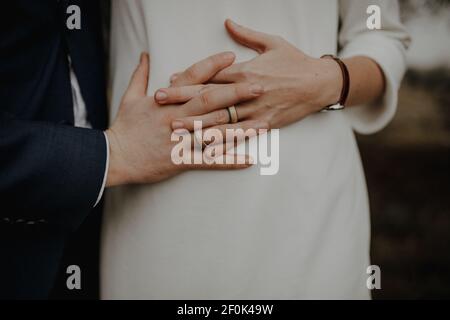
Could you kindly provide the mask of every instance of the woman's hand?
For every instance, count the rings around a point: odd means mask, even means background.
[[[225,24],[230,35],[238,42],[257,51],[259,55],[250,61],[234,64],[223,69],[216,74],[206,86],[195,80],[195,65],[182,73],[176,74],[171,78],[171,87],[158,90],[155,95],[156,101],[161,104],[183,102],[218,84],[231,83],[252,83],[260,85],[264,88],[264,93],[257,99],[236,106],[239,121],[248,120],[261,120],[269,123],[271,128],[279,128],[302,119],[310,114],[318,112],[327,106],[338,102],[342,87],[342,76],[339,66],[335,61],[328,59],[317,59],[307,55],[280,37],[257,32],[241,26],[227,20]],[[203,121],[204,127],[223,124],[229,121],[226,110],[219,110],[211,114],[194,117],[178,119],[172,124],[173,129],[184,127],[192,130],[194,121]],[[184,89],[182,95],[177,87],[193,85]],[[162,95],[164,99],[158,99]]]

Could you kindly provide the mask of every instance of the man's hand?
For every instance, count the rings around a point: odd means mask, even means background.
[[[185,170],[198,169],[208,169],[212,170],[225,169],[241,169],[250,166],[250,159],[246,156],[246,161],[242,165],[242,159],[231,164],[208,164],[176,165],[172,162],[171,153],[175,143],[171,141],[172,128],[171,123],[178,118],[197,116],[230,106],[260,96],[262,91],[260,87],[246,83],[227,85],[222,87],[204,91],[183,105],[171,105],[160,107],[153,98],[146,95],[149,75],[149,54],[142,54],[139,65],[133,75],[128,88],[122,100],[117,116],[112,125],[106,132],[110,145],[110,163],[107,176],[107,186],[136,183],[152,183],[171,177]],[[209,62],[200,66],[199,75],[207,79],[211,77],[218,71],[208,68]],[[226,54],[219,54],[212,58],[216,63],[220,60],[232,62]],[[254,121],[246,124],[260,129],[268,125],[259,121]]]

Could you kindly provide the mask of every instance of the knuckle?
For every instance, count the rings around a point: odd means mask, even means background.
[[[236,75],[239,80],[240,81],[244,82],[248,82],[250,79],[248,75],[246,73],[242,72],[238,72]]]
[[[248,64],[247,64],[243,66],[242,67],[240,70],[240,76],[243,80],[250,81],[250,80],[255,78],[256,76],[252,66]]]
[[[215,124],[224,124],[228,122],[228,112],[224,109],[217,111],[215,115],[215,119],[214,120]]]
[[[193,66],[189,68],[185,71],[185,76],[188,81],[195,81],[197,78],[197,73],[196,68],[197,67]]]
[[[232,89],[233,91],[233,95],[238,99],[240,99],[244,97],[245,96],[244,92],[247,87],[247,85],[233,85]]]
[[[211,88],[211,86],[209,85],[202,85],[198,91],[198,94],[202,94],[210,90]]]
[[[238,72],[237,70],[236,75],[241,81],[245,81],[250,79],[251,78],[250,71],[248,67],[242,67]]]
[[[235,89],[237,98],[242,99],[243,99],[249,96],[250,94],[250,88],[251,84],[243,84],[241,85],[236,87]]]
[[[206,108],[208,107],[210,103],[211,97],[209,92],[205,92],[200,95],[200,103],[202,108]]]

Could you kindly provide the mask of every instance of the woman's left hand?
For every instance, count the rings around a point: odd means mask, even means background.
[[[158,90],[155,94],[155,98],[158,103],[162,104],[183,102],[212,86],[218,86],[218,84],[246,82],[261,85],[264,89],[264,93],[257,99],[236,106],[239,121],[250,120],[259,120],[268,122],[271,128],[279,128],[300,120],[311,114],[319,111],[328,106],[338,102],[343,84],[341,71],[337,63],[330,59],[321,59],[310,57],[280,37],[254,31],[227,20],[225,25],[230,35],[239,43],[257,51],[260,55],[249,61],[231,65],[221,70],[206,84],[196,83],[191,67],[182,73],[174,75],[171,79],[171,87]],[[224,124],[229,121],[225,110],[220,114],[207,114],[186,119],[177,119],[172,125],[173,129],[184,128],[193,130],[193,121],[203,121],[203,126],[207,127]],[[179,86],[192,86],[190,90],[185,88],[181,96],[178,91]],[[158,97],[165,97],[161,101]]]

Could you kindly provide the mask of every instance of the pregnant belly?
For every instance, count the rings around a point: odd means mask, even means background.
[[[116,188],[108,192],[106,204],[102,240],[102,294],[104,298],[217,298],[242,297],[270,286],[271,294],[283,297],[286,293],[286,286],[291,286],[290,276],[295,274],[298,279],[311,268],[318,249],[317,243],[323,243],[324,221],[330,221],[330,207],[322,199],[334,199],[352,175],[356,154],[352,149],[353,139],[341,116],[317,115],[280,131],[280,165],[278,173],[272,176],[260,176],[259,164],[247,170],[233,171],[191,171],[159,184]],[[330,176],[328,171],[333,165],[339,168],[338,174]]]

